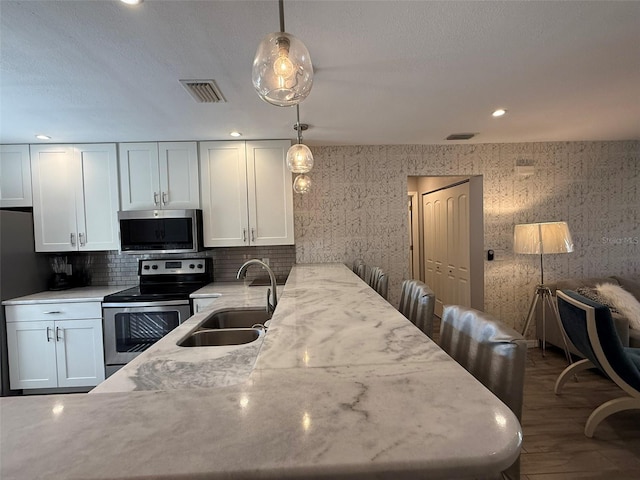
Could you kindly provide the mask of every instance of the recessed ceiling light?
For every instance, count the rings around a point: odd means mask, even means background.
[[[230,136],[233,137],[240,137],[243,135],[240,132],[236,131],[232,131],[231,133],[230,131]]]
[[[50,140],[51,138],[52,137],[42,134],[35,135],[35,137],[40,140]]]
[[[503,109],[496,109],[492,114],[493,117],[500,117],[506,114],[507,112],[507,110]]]
[[[123,3],[130,5],[137,5],[143,2],[143,0],[119,0]]]

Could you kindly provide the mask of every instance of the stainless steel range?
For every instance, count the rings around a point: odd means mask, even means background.
[[[193,304],[189,297],[191,293],[211,282],[213,278],[213,268],[211,259],[206,257],[191,257],[193,258],[170,259],[139,260],[139,285],[105,297],[103,303],[105,362],[106,377],[110,375],[130,361],[183,322],[193,314]]]

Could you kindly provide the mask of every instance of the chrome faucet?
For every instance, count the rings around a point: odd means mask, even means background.
[[[250,259],[241,266],[237,273],[237,280],[246,277],[246,272],[249,266],[253,264],[259,265],[266,269],[269,275],[270,279],[270,289],[267,290],[267,313],[273,313],[277,305],[276,281],[275,276],[271,268],[265,263],[260,260],[256,259]],[[269,300],[272,295],[272,301]]]

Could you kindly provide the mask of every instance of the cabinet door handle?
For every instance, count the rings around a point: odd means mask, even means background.
[[[84,239],[84,233],[80,233],[78,234],[80,246],[85,246],[86,243]]]
[[[46,330],[47,342],[50,342],[52,340],[50,336],[50,332],[51,328],[50,327],[46,327]]]
[[[155,192],[153,194],[153,199],[154,205],[158,205],[159,201],[158,200],[158,194],[159,193]]]
[[[75,241],[75,235],[76,234],[72,233],[70,235],[70,242],[72,246],[75,246],[76,242]]]
[[[61,311],[48,311],[44,312],[44,314],[60,314],[63,312]]]
[[[246,229],[243,228],[242,239],[243,237],[243,242],[247,243],[246,242]]]
[[[251,241],[254,242],[255,242],[255,232],[254,228],[251,228]]]
[[[162,204],[165,205],[168,201],[168,193],[164,192],[162,192]]]
[[[60,330],[63,330],[59,328],[61,327],[56,326],[56,340],[58,341],[62,340],[62,337],[60,337]]]

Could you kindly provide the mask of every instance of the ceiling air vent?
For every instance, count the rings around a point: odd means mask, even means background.
[[[192,97],[199,103],[211,103],[226,102],[214,80],[180,80],[180,82]]]
[[[447,137],[446,136],[446,140],[467,140],[472,138],[476,135],[472,133],[458,133],[456,134],[452,134]]]

